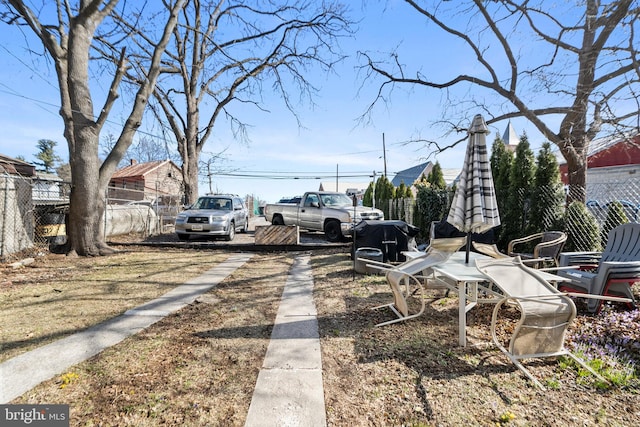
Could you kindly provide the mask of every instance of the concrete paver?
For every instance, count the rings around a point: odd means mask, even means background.
[[[309,426],[318,427],[326,425],[324,394],[323,390],[321,353],[316,310],[313,298],[313,279],[311,274],[310,259],[308,255],[298,256],[287,279],[264,362],[259,374],[245,424],[246,427],[269,426]]]

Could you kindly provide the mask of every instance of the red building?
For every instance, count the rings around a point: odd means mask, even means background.
[[[587,182],[591,181],[602,182],[604,177],[599,175],[606,175],[606,181],[625,181],[625,178],[636,173],[636,169],[640,169],[640,134],[631,139],[626,139],[618,137],[603,138],[592,141],[589,148],[588,159]],[[569,184],[568,177],[567,163],[560,164],[561,179],[564,184]]]

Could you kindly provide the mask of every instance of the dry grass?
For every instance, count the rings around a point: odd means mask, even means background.
[[[57,402],[70,404],[72,425],[113,425],[154,426],[159,424],[178,425],[242,425],[269,340],[273,321],[292,259],[284,255],[257,256],[209,293],[202,296],[194,303],[134,336],[71,369],[57,378],[44,383],[17,399],[13,403]],[[209,268],[229,255],[190,251],[170,254],[171,259],[190,259]],[[135,272],[138,260],[128,264],[126,276],[132,278],[142,275]],[[176,278],[165,281],[166,290],[175,285]],[[181,283],[190,278],[182,268]],[[116,296],[121,288],[112,288],[112,296]],[[180,270],[177,264],[167,270]],[[87,284],[87,275],[79,279]]]
[[[0,361],[5,360],[19,353],[47,343],[111,318],[162,294],[209,269],[227,257],[210,252],[191,252],[187,257],[183,251],[171,250],[151,251],[125,251],[109,257],[69,259],[62,255],[50,255],[38,258],[34,263],[20,269],[13,269],[7,266],[0,267],[0,303],[2,307]]]
[[[491,305],[477,306],[468,315],[467,337],[471,343],[464,349],[457,345],[458,301],[456,297],[445,297],[443,291],[428,291],[429,299],[425,314],[417,319],[380,328],[371,326],[395,317],[389,309],[370,310],[376,306],[391,302],[392,298],[383,277],[374,276],[351,278],[350,261],[333,257],[315,257],[314,269],[316,298],[322,335],[323,373],[328,422],[333,426],[379,426],[540,425],[561,426],[596,425],[628,426],[636,425],[640,410],[637,389],[597,391],[593,377],[580,377],[574,369],[564,367],[555,360],[525,362],[532,373],[549,388],[544,392],[538,390],[491,344],[489,332]]]
[[[490,343],[488,326],[490,307],[474,308],[468,318],[468,336],[472,344],[466,348],[457,347],[457,298],[444,298],[440,291],[430,293],[426,315],[412,321],[381,328],[372,326],[393,316],[387,309],[372,311],[371,307],[391,301],[390,291],[381,276],[353,276],[349,254],[334,251],[313,253],[312,262],[322,348],[324,389],[328,424],[334,426],[387,426],[528,425],[573,426],[597,425],[636,426],[640,411],[637,390],[615,388],[598,392],[591,377],[580,378],[575,371],[554,361],[527,363],[534,375],[550,386],[545,393],[533,387]],[[70,403],[72,426],[125,425],[133,426],[196,425],[243,426],[259,369],[263,360],[284,284],[295,254],[258,254],[213,290],[191,305],[87,361],[71,368],[66,374],[44,383],[17,399],[13,403]],[[151,286],[159,294],[175,285],[174,278],[163,279],[160,275],[180,268],[177,264],[160,268],[155,251],[144,250],[93,261],[106,264],[95,269],[83,260],[62,260],[60,284],[78,286],[77,295],[83,287],[90,295],[67,300],[75,309],[68,315],[74,318],[111,300],[139,301],[153,296],[137,294]],[[189,274],[182,273],[181,283],[198,273],[196,265],[205,264],[209,268],[228,254],[182,250],[165,257],[166,262],[177,263],[188,258]],[[10,305],[22,305],[19,298],[4,299],[22,287],[48,290],[63,300],[73,294],[63,286],[60,294],[35,281],[13,282],[2,287],[3,314]],[[46,339],[84,327],[80,323],[54,332],[61,318],[53,318],[50,310],[39,309],[40,320]],[[31,343],[1,350],[2,357],[28,349],[39,341],[35,335]],[[40,290],[34,306],[61,302]],[[98,291],[86,285],[95,281],[107,287]],[[135,293],[126,285],[139,277]],[[157,265],[143,273],[144,265]],[[57,267],[48,265],[49,275]],[[116,280],[116,273],[126,276]]]

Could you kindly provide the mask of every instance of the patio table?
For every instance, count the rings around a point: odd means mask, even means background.
[[[506,295],[491,289],[491,283],[476,267],[475,260],[486,260],[491,258],[485,255],[473,252],[470,253],[469,264],[465,263],[465,252],[456,252],[446,261],[438,265],[431,267],[431,274],[428,279],[430,283],[436,284],[458,293],[459,301],[459,346],[466,347],[466,313],[479,303],[496,303]],[[553,284],[568,279],[538,270],[545,280]],[[494,298],[478,298],[479,289],[487,296],[491,296]]]

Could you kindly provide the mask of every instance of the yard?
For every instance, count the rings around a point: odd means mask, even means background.
[[[393,316],[387,309],[371,310],[374,306],[390,302],[391,294],[382,276],[354,275],[347,248],[314,251],[312,261],[322,351],[324,391],[328,424],[332,426],[383,426],[526,425],[579,426],[592,425],[635,426],[640,415],[638,371],[636,367],[640,358],[639,312],[613,308],[595,317],[581,313],[574,323],[568,342],[596,355],[595,363],[620,362],[609,371],[616,384],[607,387],[563,360],[527,361],[530,371],[547,387],[544,392],[537,389],[492,345],[489,334],[491,305],[477,307],[469,313],[467,332],[470,343],[465,349],[457,345],[457,297],[447,297],[440,291],[429,291],[425,315],[404,323],[378,328],[372,326]],[[147,426],[164,425],[243,425],[257,377],[266,350],[284,284],[295,253],[258,254],[217,287],[187,307],[134,336],[29,391],[12,403],[69,403],[72,425],[90,426],[124,425]],[[3,308],[1,361],[115,315],[157,296],[212,267],[229,255],[222,251],[208,251],[141,248],[132,246],[113,256],[96,259],[70,259],[56,254],[39,257],[35,263],[17,270],[1,266],[0,299]]]

